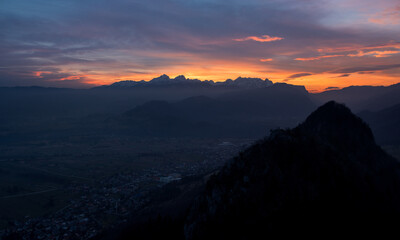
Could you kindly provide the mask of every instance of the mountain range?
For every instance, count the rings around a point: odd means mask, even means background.
[[[169,87],[173,86],[175,87],[179,86],[194,87],[217,87],[238,88],[242,88],[246,89],[253,88],[259,88],[271,86],[273,83],[268,79],[263,80],[259,78],[245,78],[239,77],[235,80],[229,79],[223,82],[215,82],[212,80],[207,80],[203,81],[196,79],[189,79],[182,75],[180,75],[174,78],[171,78],[167,75],[164,74],[149,81],[140,80],[142,81],[135,81],[129,80],[117,82],[110,85],[104,85],[99,88],[120,88],[143,87]]]
[[[214,98],[203,96],[190,97],[177,102],[157,101],[151,101],[137,107],[123,114],[119,120],[124,125],[128,125],[130,130],[135,134],[151,133],[163,136],[180,135],[188,136],[241,137],[259,137],[265,134],[268,130],[279,126],[284,127],[294,126],[315,108],[314,104],[310,99],[307,92],[304,87],[282,84],[275,84],[269,87],[250,89],[223,94]]]
[[[365,110],[376,111],[384,109],[400,103],[400,83],[399,83],[385,87],[386,86],[352,86],[337,90],[330,90],[315,94],[312,95],[317,103],[322,104],[328,101],[333,100],[341,103],[345,103],[349,107],[355,112],[359,112]]]
[[[202,81],[181,76],[171,78],[165,74],[150,81],[124,81],[105,86],[88,89],[68,89],[33,87],[0,87],[0,132],[7,140],[11,135],[16,136],[15,132],[27,133],[33,129],[40,129],[51,134],[55,130],[47,126],[61,126],[66,131],[95,131],[100,132],[106,129],[115,130],[115,134],[130,134],[144,136],[214,136],[259,137],[269,130],[278,127],[294,127],[317,106],[331,100],[343,103],[369,123],[376,134],[378,143],[393,145],[400,144],[400,125],[395,123],[400,113],[393,107],[400,102],[400,84],[388,86],[353,86],[338,90],[331,90],[314,94],[307,91],[304,87],[282,83],[273,83],[267,79],[253,78],[239,78],[222,82]],[[379,117],[379,113],[385,113],[386,117]],[[78,129],[70,130],[71,126]]]
[[[141,221],[133,220],[119,231],[112,230],[111,235],[106,235],[103,239],[158,239],[162,238],[181,239],[255,239],[271,237],[285,237],[289,236],[319,238],[323,236],[357,236],[362,237],[374,235],[389,236],[396,233],[400,221],[397,216],[400,212],[400,163],[381,149],[375,142],[372,131],[362,119],[356,116],[344,105],[331,101],[320,107],[308,116],[306,120],[293,129],[276,129],[267,137],[258,141],[232,159],[221,169],[209,175],[168,185],[166,189],[175,189],[173,194],[165,201],[144,208],[136,215],[141,217]]]

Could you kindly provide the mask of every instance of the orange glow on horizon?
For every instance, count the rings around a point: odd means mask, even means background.
[[[108,85],[115,82],[128,80],[137,81],[143,80],[148,81],[163,74],[167,74],[172,78],[181,75],[191,79],[208,80],[219,82],[240,77],[267,78],[274,82],[284,82],[290,84],[305,86],[307,90],[315,92],[323,91],[328,87],[337,87],[341,88],[353,85],[390,85],[399,82],[397,69],[362,71],[370,74],[360,74],[355,72],[348,74],[338,71],[342,69],[373,66],[375,65],[365,63],[366,59],[359,58],[360,62],[356,62],[349,56],[350,52],[344,54],[326,55],[314,57],[294,59],[284,54],[271,58],[242,58],[238,59],[232,58],[215,58],[194,54],[175,52],[163,52],[159,53],[150,51],[128,52],[122,52],[129,55],[158,57],[159,61],[168,63],[149,67],[125,61],[109,64],[98,63],[87,66],[85,71],[80,70],[83,66],[75,64],[60,66],[60,72],[69,75],[61,80],[73,80],[92,85]],[[392,59],[383,57],[398,57],[396,50],[384,50],[382,46],[363,47],[363,49],[381,49],[369,53],[378,61],[384,60],[389,63]],[[312,75],[290,78],[291,76],[308,71]],[[389,46],[400,48],[400,43],[394,43]],[[174,59],[174,64],[169,64],[168,59]],[[318,65],[311,60],[322,60]],[[376,65],[385,65],[384,61]]]
[[[294,79],[288,79],[286,78],[294,73],[292,72],[277,72],[269,74],[258,71],[235,71],[231,69],[229,74],[223,73],[221,72],[210,75],[210,72],[202,70],[194,69],[191,71],[187,70],[183,72],[164,72],[168,75],[173,78],[179,75],[183,75],[188,78],[192,79],[207,80],[212,80],[217,82],[224,81],[227,79],[234,79],[240,76],[245,77],[257,77],[263,79],[267,78],[274,82],[282,82],[295,85],[304,85],[309,92],[322,92],[328,87],[335,87],[342,88],[354,85],[359,85],[386,86],[398,83],[398,79],[389,76],[372,74],[348,74],[349,76],[344,79],[344,78],[335,73],[329,73],[315,74]],[[138,81],[143,80],[148,81],[165,73],[161,72],[156,74],[133,75],[115,76],[111,75],[91,76],[92,77],[85,82],[87,83],[97,85],[107,85],[119,81],[129,80]],[[75,76],[75,80],[83,76]]]

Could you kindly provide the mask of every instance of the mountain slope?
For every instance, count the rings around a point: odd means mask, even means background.
[[[376,111],[392,106],[392,105],[400,103],[400,83],[385,87],[383,86],[352,86],[348,87],[338,90],[333,90],[327,91],[313,95],[314,100],[319,104],[321,104],[332,100],[336,101],[340,103],[344,103],[348,106],[354,111],[357,112],[365,110]]]
[[[376,137],[378,143],[385,145],[400,145],[400,104],[376,112],[366,111],[357,114],[370,125]]]
[[[235,103],[235,108],[237,108],[249,111],[260,112],[262,108],[270,116],[286,118],[291,118],[296,117],[303,120],[316,106],[312,101],[307,91],[304,86],[300,86],[281,83],[275,83],[275,84],[267,88],[252,89],[228,93],[222,95],[218,99],[228,102],[231,102]],[[259,106],[261,108],[253,110],[252,105]]]
[[[269,137],[259,141],[230,161],[220,170],[207,177],[207,182],[202,178],[185,183],[195,187],[188,188],[196,196],[189,194],[176,194],[164,204],[154,206],[150,205],[144,209],[154,210],[163,205],[163,210],[155,210],[143,220],[127,226],[120,234],[110,233],[106,239],[161,239],[264,239],[291,236],[322,239],[326,236],[349,237],[384,236],[397,235],[400,209],[400,163],[384,152],[375,142],[371,129],[345,106],[334,102],[329,102],[316,110],[301,124],[293,129],[272,131]]]
[[[128,126],[128,129],[136,134],[146,134],[162,136],[179,136],[183,135],[190,136],[214,136],[219,137],[223,136],[236,137],[262,137],[268,129],[279,127],[289,127],[294,126],[310,112],[314,107],[314,105],[308,96],[308,92],[302,87],[283,84],[274,84],[273,86],[265,88],[251,89],[234,92],[213,98],[203,96],[191,97],[174,103],[170,103],[165,101],[151,101],[137,107],[127,112],[121,117],[121,121]]]
[[[371,130],[362,120],[355,116],[344,106],[330,101],[310,115],[304,123],[291,130],[277,130],[272,132],[270,137],[259,142],[228,163],[219,173],[208,181],[205,192],[192,207],[185,224],[185,239],[253,239],[265,236],[284,235],[287,231],[305,236],[337,233],[356,233],[361,234],[371,231],[379,231],[394,232],[399,223],[397,216],[400,212],[400,168],[399,163],[380,149],[375,143]]]

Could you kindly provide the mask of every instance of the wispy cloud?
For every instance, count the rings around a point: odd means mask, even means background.
[[[361,46],[360,45],[356,46],[337,47],[335,48],[329,47],[331,48],[319,48],[317,51],[321,53],[334,53],[345,52],[358,51],[367,50],[386,49],[400,49],[400,42],[390,42],[388,43],[375,45]]]
[[[368,66],[362,66],[346,68],[335,70],[331,72],[333,73],[347,73],[364,72],[379,71],[393,69],[400,68],[400,64],[392,64],[388,65],[384,65]]]
[[[389,57],[389,56],[400,53],[400,51],[395,49],[400,49],[400,43],[390,43],[386,44],[370,46],[348,47],[318,49],[317,51],[321,53],[342,53],[344,54],[325,55],[312,57],[300,58],[295,58],[295,60],[300,61],[310,61],[319,60],[327,58],[344,57],[344,56],[355,57],[371,56],[379,58]],[[385,49],[383,50],[375,50],[377,49]],[[353,52],[358,51],[355,53]]]
[[[371,52],[360,51],[357,53],[353,54],[349,54],[346,56],[354,57],[371,56],[378,57],[376,58],[388,57],[394,54],[400,53],[400,51],[392,51],[388,50],[386,51],[369,51]]]
[[[297,58],[294,60],[301,61],[310,61],[323,59],[328,58],[341,57],[346,55],[325,55],[323,56],[312,57],[304,58]]]
[[[400,23],[400,6],[399,6],[392,8],[388,8],[381,12],[374,14],[374,16],[368,19],[370,21],[369,22],[377,24],[386,25],[399,25]]]
[[[291,75],[287,78],[288,79],[286,80],[299,78],[312,75],[311,73],[298,73],[296,74]]]
[[[253,41],[262,42],[270,42],[283,40],[285,38],[280,37],[265,35],[260,36],[262,37],[254,36],[249,36],[244,38],[234,39],[234,41],[240,41],[238,42],[253,40]]]

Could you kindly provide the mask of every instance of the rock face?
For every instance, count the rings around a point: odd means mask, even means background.
[[[259,88],[268,87],[273,85],[272,81],[271,81],[268,79],[263,80],[259,78],[248,78],[238,77],[237,79],[233,80],[229,79],[224,82],[216,83],[217,84],[228,86],[233,86],[241,88],[250,89],[255,88]]]
[[[229,162],[219,173],[210,178],[205,191],[192,206],[186,219],[184,229],[186,239],[258,239],[276,235],[297,234],[309,236],[327,236],[333,234],[349,234],[366,235],[372,232],[395,233],[399,223],[400,203],[400,164],[375,144],[374,138],[368,126],[345,106],[334,102],[329,102],[312,113],[305,122],[290,130],[276,130],[271,133],[270,137],[260,141]]]
[[[223,87],[243,89],[251,89],[268,87],[273,85],[272,81],[268,79],[263,80],[259,78],[245,78],[239,77],[234,80],[228,79],[223,82],[215,82],[211,80],[201,81],[197,79],[189,79],[182,75],[180,75],[174,78],[171,78],[167,75],[164,74],[151,80],[147,82],[143,80],[137,81],[128,80],[117,82],[107,86],[102,87],[120,88],[143,87],[166,86],[188,86],[195,87],[193,86],[214,87]]]
[[[145,81],[143,80],[139,81],[125,80],[126,81],[122,81],[116,82],[108,86],[108,87],[117,88],[127,88],[136,86],[140,85],[145,84]]]

